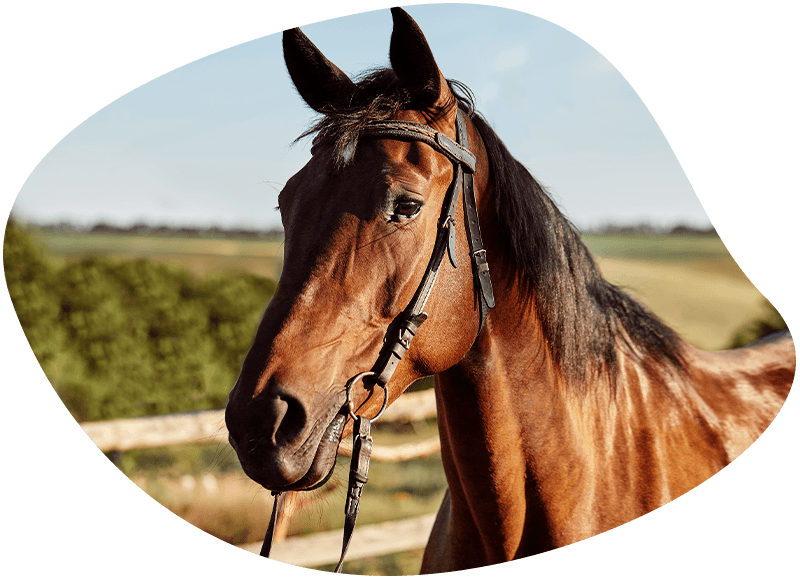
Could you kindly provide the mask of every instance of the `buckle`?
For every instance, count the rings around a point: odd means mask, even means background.
[[[400,328],[398,338],[398,343],[406,350],[410,349],[410,342],[414,335],[415,334],[411,332],[412,336],[408,338],[404,337],[405,332],[407,329],[410,333],[410,329],[404,328],[406,329]]]
[[[471,254],[472,256],[473,262],[476,268],[479,273],[488,272],[489,268],[485,249],[480,249],[475,251]]]

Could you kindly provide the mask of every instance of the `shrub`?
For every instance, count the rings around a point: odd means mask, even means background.
[[[740,327],[735,333],[728,348],[736,348],[745,346],[756,340],[763,338],[787,328],[787,325],[777,310],[771,303],[764,299],[762,305],[762,314],[756,319]]]
[[[126,261],[107,258],[86,258],[57,269],[50,265],[27,231],[11,221],[6,230],[4,249],[5,272],[11,298],[34,353],[65,405],[77,420],[96,420],[223,407],[254,334],[263,308],[277,289],[274,281],[254,275],[221,275],[198,281],[183,269],[142,260]]]

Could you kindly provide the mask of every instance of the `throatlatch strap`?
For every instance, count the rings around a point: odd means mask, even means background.
[[[488,314],[488,309],[495,307],[495,302],[488,264],[481,234],[474,191],[473,175],[467,172],[464,176],[464,208],[474,281],[475,286],[480,298],[480,317],[479,334],[482,329]],[[458,131],[459,141],[465,148],[469,148],[468,136],[463,115],[459,109],[456,120]]]

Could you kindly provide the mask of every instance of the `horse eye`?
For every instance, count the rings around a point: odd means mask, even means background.
[[[395,204],[394,213],[395,216],[407,219],[415,216],[420,210],[422,206],[422,203],[411,199],[402,199]]]

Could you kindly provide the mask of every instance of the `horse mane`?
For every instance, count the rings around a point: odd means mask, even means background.
[[[450,106],[459,106],[469,117],[483,139],[488,155],[498,223],[497,230],[505,256],[517,267],[517,281],[522,289],[524,303],[535,303],[543,334],[556,364],[568,378],[584,381],[591,365],[599,372],[606,372],[614,385],[619,369],[617,350],[620,344],[644,363],[659,362],[683,371],[682,343],[677,334],[635,299],[604,279],[575,226],[562,214],[548,193],[519,161],[515,159],[488,123],[475,109],[471,90],[458,81],[447,80],[454,98]],[[320,142],[332,142],[334,146],[334,170],[339,171],[353,158],[360,133],[369,122],[389,119],[400,110],[412,106],[413,97],[401,84],[391,67],[368,72],[357,79],[355,92],[349,102],[330,109],[296,140],[315,134],[313,151]]]
[[[517,276],[525,300],[535,302],[543,333],[556,363],[568,377],[585,380],[589,360],[597,368],[607,371],[613,383],[618,371],[617,347],[622,344],[637,358],[651,357],[660,363],[669,363],[679,371],[683,369],[682,344],[677,334],[639,302],[604,278],[575,226],[562,214],[548,193],[519,161],[515,159],[487,122],[476,112],[470,118],[483,139],[488,154],[498,225],[497,231],[507,258],[518,267]]]

